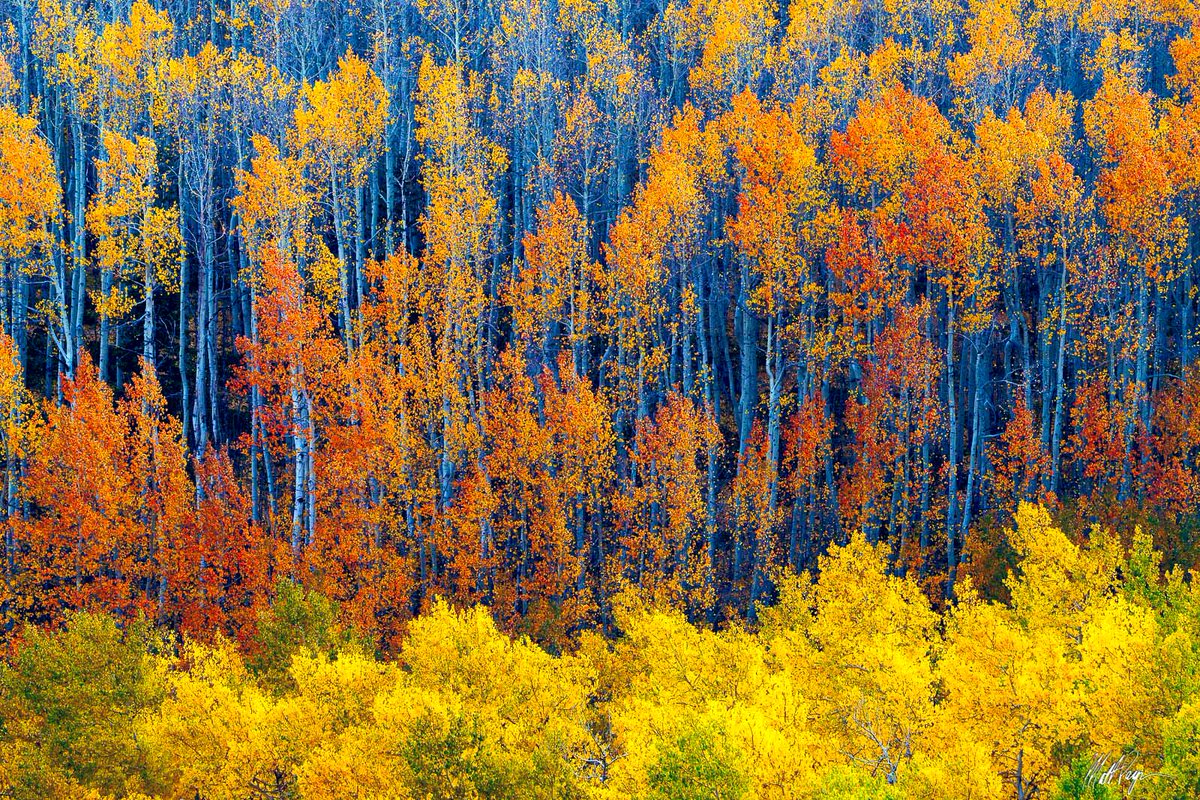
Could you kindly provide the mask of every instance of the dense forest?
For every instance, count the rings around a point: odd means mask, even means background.
[[[356,797],[532,796],[521,775],[556,797],[601,787],[615,797],[769,797],[815,791],[892,792],[910,767],[917,797],[1045,797],[1060,780],[1100,789],[1086,758],[1107,753],[1169,772],[1176,791],[1198,767],[1200,640],[1188,569],[1200,566],[1200,8],[1184,0],[353,0],[0,0],[0,570],[0,763],[0,795],[46,767],[66,783],[23,783],[25,794],[162,792],[179,797],[286,797],[337,785],[333,751],[388,772]],[[246,783],[215,789],[224,732],[310,714],[331,714],[312,731],[277,733]],[[123,682],[71,708],[71,671],[109,657]],[[112,731],[60,729],[77,716],[124,725],[122,752]],[[213,711],[207,745],[185,713],[191,701]],[[311,642],[301,623],[318,605],[329,618]],[[431,660],[458,637],[470,638],[445,668]],[[475,682],[515,699],[508,715]],[[477,779],[435,772],[456,759]],[[494,656],[512,676],[476,674]],[[446,695],[409,697],[444,678]],[[272,646],[272,619],[295,611]]]
[[[4,631],[95,605],[127,617],[142,613],[185,632],[242,635],[278,579],[289,578],[330,598],[385,647],[435,596],[491,606],[501,626],[549,643],[612,620],[611,600],[627,585],[682,607],[693,621],[754,620],[786,571],[799,572],[856,532],[888,546],[897,574],[915,574],[931,598],[953,598],[962,573],[995,598],[1015,555],[1006,534],[1020,500],[1045,503],[1076,537],[1095,523],[1148,529],[1169,564],[1192,565],[1200,488],[1196,241],[1200,230],[1200,13],[1186,2],[982,1],[616,4],[433,0],[343,6],[311,0],[203,6],[47,1],[6,5],[0,111],[0,454],[3,458]]]

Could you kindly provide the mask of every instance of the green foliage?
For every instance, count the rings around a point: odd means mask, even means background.
[[[499,800],[566,800],[582,796],[582,790],[562,759],[540,747],[527,760],[507,752],[488,736],[479,718],[464,716],[445,718],[430,713],[417,721],[400,750],[404,765],[405,785],[411,797],[429,800],[470,800],[474,798],[495,798]]]
[[[1185,706],[1164,724],[1164,771],[1177,797],[1200,797],[1200,699]]]
[[[649,780],[652,790],[651,797],[655,800],[733,800],[743,797],[748,787],[747,777],[737,768],[737,755],[724,736],[712,726],[701,725],[686,732],[664,750],[649,771]]]
[[[136,715],[159,704],[164,691],[150,656],[166,644],[148,626],[138,621],[121,630],[111,617],[82,613],[70,617],[65,628],[52,633],[27,628],[25,639],[11,663],[0,667],[0,740],[17,763],[11,796],[34,798],[56,796],[73,783],[117,794],[137,789],[145,777],[145,761],[134,734]]]
[[[882,777],[868,774],[861,770],[848,767],[835,767],[826,774],[820,786],[813,795],[813,800],[900,800],[904,795],[894,787],[889,785]]]
[[[272,604],[259,615],[252,653],[246,664],[266,685],[279,693],[296,687],[290,671],[293,656],[301,654],[334,657],[342,650],[363,650],[363,644],[354,632],[338,623],[338,605],[319,593],[306,590],[294,581],[283,580],[278,583]]]
[[[451,720],[448,724],[431,716],[418,721],[401,751],[409,771],[408,787],[413,796],[437,800],[465,800],[479,796],[493,796],[503,782],[482,756],[483,736],[472,721],[460,718]]]
[[[1085,757],[1079,757],[1061,774],[1051,796],[1052,800],[1117,800],[1118,795],[1111,787],[1100,782],[1098,776],[1094,774],[1091,761]]]

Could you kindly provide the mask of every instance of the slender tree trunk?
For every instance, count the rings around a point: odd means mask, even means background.
[[[956,310],[954,300],[951,296],[947,302],[948,309],[945,358],[946,376],[946,387],[948,402],[948,450],[946,474],[947,495],[946,532],[947,595],[952,597],[957,567],[956,538],[956,524],[958,516],[958,443],[960,436],[957,408],[957,391],[954,372],[954,355]]]
[[[293,472],[291,547],[294,562],[298,564],[303,540],[303,529],[306,489],[305,471],[308,463],[305,453],[306,441],[304,437],[303,412],[298,384],[298,368],[293,365],[292,372],[293,384],[290,391],[292,410]]]
[[[79,361],[78,349],[82,340],[86,266],[87,260],[85,219],[86,147],[80,115],[77,110],[72,116],[72,137],[74,145],[74,200],[73,219],[74,237],[72,258],[73,278],[71,307],[73,336],[75,350],[69,354],[68,376],[74,379]]]
[[[154,369],[156,360],[155,343],[155,305],[154,292],[156,276],[153,264],[148,259],[145,265],[143,278],[145,295],[143,321],[143,343],[142,356],[150,369]]]
[[[985,331],[978,337],[975,361],[975,373],[972,388],[973,401],[972,408],[971,443],[968,461],[968,473],[961,529],[961,533],[963,545],[960,554],[960,563],[967,558],[967,538],[974,508],[974,498],[982,453],[983,425],[983,390],[986,384],[989,349],[989,331]]]
[[[1060,270],[1058,335],[1057,354],[1053,391],[1054,395],[1053,433],[1051,440],[1051,456],[1052,460],[1051,477],[1051,492],[1059,493],[1062,434],[1065,402],[1064,404],[1064,381],[1067,335],[1066,302],[1067,262],[1063,258]]]
[[[186,437],[192,440],[191,419],[191,388],[188,374],[189,294],[188,247],[180,247],[179,260],[180,282],[177,357],[181,391],[180,412],[182,429]],[[178,161],[177,201],[179,208],[179,234],[181,242],[188,242],[186,223],[187,213],[185,186],[185,162],[181,151]]]

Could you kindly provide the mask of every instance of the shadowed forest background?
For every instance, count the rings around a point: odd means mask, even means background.
[[[213,649],[198,660],[260,658],[264,622],[287,597],[318,598],[364,653],[399,655],[420,615],[486,605],[497,626],[571,659],[595,631],[622,640],[634,606],[696,625],[693,636],[755,635],[827,553],[857,552],[944,637],[970,605],[1023,614],[1015,585],[1030,547],[1014,524],[1022,501],[1039,504],[1062,546],[1154,562],[1120,624],[1158,613],[1148,648],[1174,635],[1200,552],[1200,382],[1196,284],[1200,222],[1200,9],[1186,0],[768,0],[466,0],[1,1],[0,66],[0,517],[4,540],[0,635],[13,657],[78,625],[110,625],[115,640],[144,636]],[[1075,738],[1054,749],[1035,785],[1022,746],[988,748],[986,773],[1025,800],[1090,751]],[[1166,765],[1163,727],[1192,697],[1179,689],[1113,750]],[[842,722],[872,731],[872,773],[893,788],[913,754],[913,730],[895,740],[850,712]],[[1084,594],[1115,598],[1132,578],[1116,566]],[[703,726],[693,753],[720,753],[723,733]],[[72,785],[119,789],[75,772]],[[1161,700],[1162,676],[1140,685]]]

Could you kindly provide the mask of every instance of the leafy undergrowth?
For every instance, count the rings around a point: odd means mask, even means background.
[[[1078,546],[1038,507],[1026,505],[1010,537],[1018,567],[1007,577],[1008,602],[984,601],[966,584],[944,615],[933,610],[914,578],[894,575],[885,551],[857,538],[822,559],[818,578],[781,579],[778,603],[762,612],[757,628],[700,629],[678,609],[654,607],[627,593],[616,608],[617,636],[586,633],[559,656],[499,632],[488,609],[438,603],[410,624],[397,659],[381,660],[340,619],[334,603],[284,583],[245,653],[227,640],[200,642],[100,615],[77,614],[55,632],[29,628],[0,673],[0,795],[7,797],[316,798],[864,798],[1119,797],[1136,784],[1136,797],[1185,798],[1200,790],[1200,589],[1177,569],[1163,577],[1150,537],[1136,531],[1130,548],[1099,528]]]

